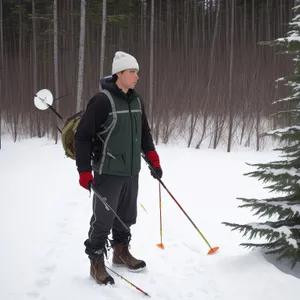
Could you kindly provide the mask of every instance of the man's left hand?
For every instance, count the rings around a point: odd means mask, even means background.
[[[146,156],[147,158],[152,167],[151,169],[150,167],[151,174],[155,179],[159,178],[160,180],[162,177],[163,173],[162,169],[160,165],[160,160],[158,155],[156,151],[154,150],[152,150],[148,152],[147,151]],[[152,169],[153,167],[153,171]]]

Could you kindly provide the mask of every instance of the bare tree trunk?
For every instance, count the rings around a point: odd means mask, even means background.
[[[149,73],[150,77],[149,92],[149,114],[151,127],[153,128],[153,120],[154,122],[153,113],[153,91],[154,87],[153,83],[154,69],[154,0],[151,0],[151,18],[150,37],[150,64]]]
[[[215,23],[213,35],[213,38],[210,52],[209,67],[209,78],[208,83],[206,95],[209,97],[212,78],[213,73],[214,69],[215,60],[214,56],[215,50],[215,45],[217,37],[219,23],[219,19],[220,9],[221,5],[220,0],[218,0],[216,4],[217,6],[216,18]]]
[[[59,85],[58,66],[58,17],[57,4],[57,0],[54,0],[53,7],[54,22],[53,26],[54,26],[53,30],[54,34],[54,49],[53,47],[54,53],[54,75],[55,95],[55,99],[59,97]],[[56,109],[58,109],[58,104],[56,104]]]
[[[18,69],[19,75],[19,92],[20,102],[19,106],[14,109],[12,109],[14,122],[13,123],[13,134],[14,142],[16,142],[18,133],[18,127],[20,115],[19,111],[23,111],[23,104],[24,94],[23,87],[24,89],[23,80],[23,75],[22,77],[23,69],[23,64],[22,60],[23,52],[23,23],[23,19],[21,5],[22,5],[20,0],[19,3],[19,54]]]
[[[107,12],[107,0],[103,0],[102,15],[102,24],[101,43],[101,47],[100,66],[100,80],[102,79],[104,75],[103,72],[104,68],[105,50],[106,34],[106,30]]]
[[[208,108],[207,108],[209,101],[211,93],[211,84],[214,71],[215,67],[215,62],[216,60],[214,56],[215,54],[215,46],[217,38],[219,22],[219,18],[220,10],[221,5],[220,0],[218,0],[216,4],[217,6],[216,16],[212,40],[209,59],[208,70],[209,74],[208,75],[208,81],[205,92],[204,93],[202,99],[204,102],[204,106],[203,104],[204,110],[203,131],[200,139],[196,145],[196,149],[200,149],[199,148],[205,136],[206,131],[206,127],[208,119]]]
[[[143,45],[145,48],[147,44],[147,1],[143,1],[143,5],[142,3],[143,9],[143,42],[144,40]],[[145,49],[144,47],[143,51]]]
[[[76,68],[73,64],[73,63],[75,60],[75,55],[76,52],[74,51],[75,47],[75,28],[74,30],[75,24],[75,18],[73,13],[74,9],[74,5],[73,0],[70,0],[70,9],[72,13],[71,12],[70,21],[71,39],[70,43],[72,51],[74,54],[70,54],[70,51],[69,54],[69,60],[72,72],[72,74],[70,74],[72,86],[72,90],[75,86],[76,82]],[[72,104],[72,113],[74,108],[74,107]],[[77,103],[77,101],[75,106],[76,108]]]
[[[35,5],[35,0],[32,0],[32,22],[33,40],[33,62],[33,89],[34,93],[37,92],[37,51],[36,32],[36,24]]]
[[[228,139],[227,152],[231,151],[232,138],[233,124],[233,106],[232,108],[233,103],[232,96],[233,98],[232,88],[233,84],[232,83],[233,72],[234,46],[233,39],[234,41],[234,30],[235,18],[234,20],[235,12],[235,0],[232,0],[231,7],[231,46],[230,57],[229,78],[229,91],[228,95],[229,111],[229,126]]]
[[[197,143],[195,148],[198,149],[200,148],[200,146],[204,139],[206,131],[207,126],[208,116],[207,112],[205,112],[203,121],[203,129],[202,134],[198,143]]]
[[[32,23],[33,43],[32,47],[33,59],[33,94],[37,92],[37,41],[36,36],[37,38],[36,25],[36,21],[35,4],[35,0],[32,0]],[[38,137],[41,137],[41,126],[40,121],[39,114],[37,114],[36,126],[33,125],[34,121],[32,115],[32,108],[30,111],[30,120],[31,132],[33,135],[33,128],[37,127],[37,131]]]
[[[189,130],[189,134],[187,146],[189,148],[191,145],[193,138],[196,127],[196,125],[198,120],[198,116],[196,116],[196,115],[192,110],[190,117],[191,118]]]
[[[152,96],[156,99],[157,106],[156,104],[155,107],[154,112],[155,118],[153,117],[155,126],[154,137],[155,143],[158,144],[160,134],[161,130],[161,123],[163,112],[159,105],[159,100],[157,90],[155,90],[155,95]],[[157,6],[159,6],[157,10],[157,16],[159,21],[157,23],[156,29],[156,33],[155,33],[157,37],[156,47],[157,51],[158,51],[163,48],[162,44],[163,44],[162,36],[162,32],[163,30],[161,26],[162,24],[162,0],[158,0]],[[161,58],[160,57],[156,59],[155,64],[160,64],[160,60]]]
[[[84,62],[85,54],[84,56],[85,50],[85,41],[86,21],[86,2],[85,0],[81,0],[81,7],[80,28],[80,34],[79,47],[78,72],[77,94],[77,104],[76,111],[78,112],[83,109],[83,96],[82,98],[83,93],[84,73]]]
[[[57,99],[59,96],[59,83],[58,64],[58,21],[57,0],[53,0],[53,13],[54,19],[53,30],[53,36],[54,44],[53,42],[54,48],[53,47],[54,54],[54,99]],[[58,134],[56,128],[54,128],[55,136],[55,142],[57,143],[58,138]],[[59,110],[59,105],[57,102],[55,105],[56,110]],[[56,126],[55,127],[57,126],[57,121],[55,122]]]
[[[261,114],[259,110],[257,110],[256,115],[256,123],[255,127],[256,133],[256,150],[259,151],[260,147],[260,129],[259,131],[260,127],[261,119]]]

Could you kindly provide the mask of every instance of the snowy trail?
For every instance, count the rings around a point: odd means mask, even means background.
[[[163,181],[182,206],[213,246],[220,246],[219,252],[211,256],[207,255],[208,247],[167,193],[162,188],[163,232],[164,251],[155,246],[160,242],[159,229],[158,183],[149,175],[149,171],[144,164],[141,173],[137,224],[132,227],[133,238],[131,248],[134,255],[147,261],[147,269],[141,273],[131,273],[123,269],[112,267],[110,263],[112,252],[107,265],[156,299],[190,299],[195,300],[202,299],[225,300],[240,299],[247,300],[284,299],[293,300],[300,291],[299,279],[281,272],[265,260],[260,252],[247,250],[239,246],[243,239],[238,233],[232,232],[220,223],[226,221],[243,223],[254,220],[249,211],[236,208],[239,203],[235,197],[246,196],[262,196],[266,193],[259,182],[241,175],[250,169],[244,163],[270,160],[276,155],[270,152],[260,153],[243,150],[229,154],[219,150],[196,150],[177,147],[159,147],[164,173]],[[89,262],[84,252],[83,242],[86,238],[91,214],[91,199],[88,193],[78,185],[78,177],[73,161],[64,157],[61,146],[44,139],[24,141],[16,144],[4,140],[4,146],[0,153],[0,177],[1,187],[0,191],[1,265],[0,299],[11,300],[29,299],[44,300],[87,299],[91,300],[132,299],[141,299],[146,297],[121,279],[113,275],[117,284],[113,286],[99,286],[89,277]],[[144,205],[148,212],[144,211],[140,204]]]

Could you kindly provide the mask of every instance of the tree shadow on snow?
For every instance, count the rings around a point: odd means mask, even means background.
[[[300,279],[300,264],[299,262],[291,269],[292,266],[290,261],[287,259],[285,259],[277,260],[277,256],[269,254],[266,254],[262,253],[262,254],[267,261],[278,269],[284,273],[291,275],[299,279]]]

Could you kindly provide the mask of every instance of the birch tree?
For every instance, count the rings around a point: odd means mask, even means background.
[[[153,86],[154,66],[154,0],[151,0],[151,18],[150,37],[150,64],[149,73],[150,77],[149,88],[149,114],[151,123],[151,127],[153,127],[153,120],[154,122],[153,113],[153,92],[154,84]]]
[[[36,21],[35,4],[35,0],[32,0],[32,31],[33,45],[32,49],[33,57],[33,91],[36,92],[37,90],[37,42],[36,35],[37,37],[36,30]]]
[[[82,98],[83,93],[84,73],[84,68],[85,48],[85,41],[86,21],[86,2],[85,0],[81,0],[81,6],[80,27],[80,31],[79,50],[79,54],[78,65],[79,63],[78,72],[77,95],[77,105],[76,110],[77,112],[83,109],[83,96]]]
[[[100,64],[100,81],[103,77],[104,64],[105,54],[105,45],[106,31],[107,13],[107,0],[103,0],[102,15],[102,24],[101,41],[101,45]]]
[[[53,5],[53,15],[54,19],[53,26],[53,38],[54,44],[53,42],[54,48],[53,47],[54,54],[54,77],[55,93],[54,97],[55,99],[59,97],[59,85],[58,66],[58,21],[57,0],[54,0]],[[58,104],[56,104],[56,109],[58,109]]]
[[[230,41],[231,39],[230,56],[229,79],[229,91],[228,95],[229,109],[229,128],[228,137],[227,152],[231,151],[232,140],[233,122],[234,115],[233,117],[233,98],[232,100],[233,94],[232,90],[233,88],[233,69],[234,49],[234,38],[235,10],[235,0],[232,0],[231,7],[231,36]]]
[[[32,37],[33,41],[32,46],[32,54],[33,74],[33,94],[37,92],[38,87],[37,86],[37,41],[36,22],[35,2],[35,0],[32,0]],[[41,137],[41,128],[39,114],[37,120],[36,124],[38,136]],[[32,128],[35,128],[33,118],[32,116],[33,114],[32,110],[30,110],[30,115],[31,123],[30,121],[31,131],[31,135],[33,132]]]
[[[53,19],[54,17],[53,24],[53,46],[54,46],[53,50],[54,54],[53,59],[54,57],[54,99],[58,99],[59,95],[59,83],[58,64],[58,13],[57,0],[53,0]],[[55,140],[57,144],[57,142],[58,134],[56,128],[54,129],[55,135]],[[59,105],[57,101],[55,105],[56,106],[56,110],[59,110]]]

